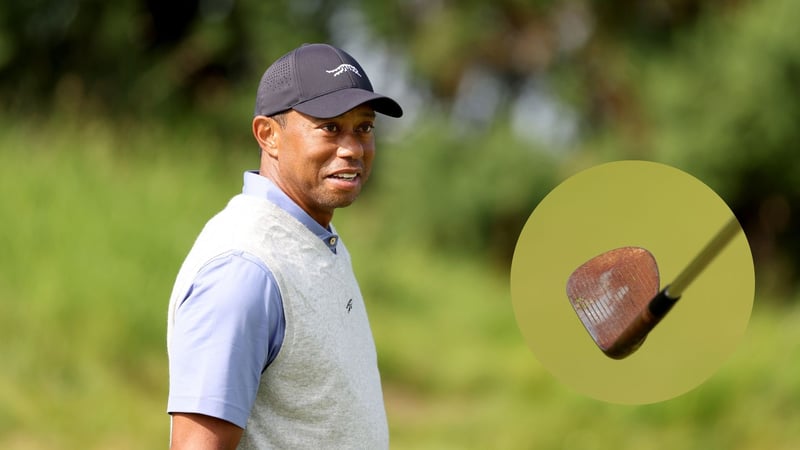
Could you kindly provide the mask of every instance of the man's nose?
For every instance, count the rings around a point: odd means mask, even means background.
[[[339,157],[353,159],[359,159],[363,158],[365,150],[365,142],[353,133],[343,134],[339,142],[339,146],[337,154]]]

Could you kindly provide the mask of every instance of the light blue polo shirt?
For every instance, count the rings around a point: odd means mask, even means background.
[[[234,250],[219,256],[204,266],[195,279],[175,313],[169,364],[170,387],[167,411],[204,414],[226,420],[244,429],[257,393],[261,374],[276,357],[282,345],[285,329],[285,320],[280,292],[272,273],[260,259],[246,252]],[[313,232],[335,253],[339,237],[313,219],[270,180],[259,175],[257,171],[246,171],[244,175],[243,194],[267,199],[287,212]]]

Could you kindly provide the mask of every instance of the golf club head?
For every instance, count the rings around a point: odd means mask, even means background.
[[[619,359],[626,357],[639,347],[648,333],[661,317],[654,318],[648,307],[653,299],[659,295],[659,273],[655,258],[648,250],[638,247],[623,247],[606,252],[591,259],[576,269],[569,277],[566,288],[568,298],[583,325],[599,348],[609,357]]]

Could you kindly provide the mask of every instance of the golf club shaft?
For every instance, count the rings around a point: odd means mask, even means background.
[[[678,276],[675,279],[672,283],[665,288],[665,292],[668,297],[675,299],[679,298],[683,292],[704,269],[712,261],[740,230],[739,223],[734,215],[730,220],[712,239]]]
[[[663,318],[677,301],[679,297],[673,298],[666,294],[666,289],[663,289],[652,299],[647,308],[644,308],[617,338],[613,345],[607,349],[603,349],[604,353],[608,356],[615,359],[621,359],[636,351],[644,341],[648,334]]]
[[[732,239],[740,229],[738,222],[734,216],[711,240],[676,278],[673,283],[662,289],[625,329],[610,348],[603,350],[608,356],[617,359],[621,359],[633,352],[642,344],[648,334],[670,310],[678,300],[685,289],[720,252]]]
[[[661,320],[678,299],[667,299],[663,289],[651,303],[651,306],[660,299],[666,300],[662,302],[663,307],[658,311],[654,312],[651,308],[644,308],[617,338],[613,344],[607,349],[603,349],[604,353],[608,356],[615,359],[622,359],[637,350],[644,341],[648,334]]]

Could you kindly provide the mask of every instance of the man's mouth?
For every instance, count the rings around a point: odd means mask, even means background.
[[[350,181],[355,179],[358,175],[358,173],[352,172],[345,172],[343,173],[339,173],[330,175],[329,178],[341,179],[343,180]]]

